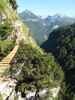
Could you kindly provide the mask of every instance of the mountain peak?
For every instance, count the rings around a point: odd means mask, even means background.
[[[30,11],[30,10],[26,9],[24,12],[28,14],[35,14]]]
[[[21,13],[20,12],[20,16],[21,16],[26,19],[32,19],[30,18],[34,19],[39,17],[32,12],[27,9]]]

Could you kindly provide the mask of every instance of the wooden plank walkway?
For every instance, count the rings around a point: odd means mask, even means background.
[[[2,74],[5,70],[10,68],[10,63],[15,55],[19,47],[19,45],[16,45],[12,51],[8,54],[9,55],[5,57],[0,63],[0,74]]]

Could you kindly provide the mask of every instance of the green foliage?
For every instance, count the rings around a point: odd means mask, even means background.
[[[15,75],[18,82],[16,87],[16,91],[20,91],[22,93],[26,93],[26,91],[35,91],[40,90],[44,88],[48,88],[52,87],[51,88],[55,86],[59,86],[63,79],[63,73],[61,69],[58,64],[57,65],[54,58],[51,54],[47,55],[49,54],[42,54],[35,48],[33,49],[31,45],[27,45],[23,44],[25,45],[20,45],[20,47],[16,55],[11,64],[12,68],[11,66],[11,74],[12,76]],[[16,76],[17,71],[18,72],[21,71],[19,74],[19,75]]]
[[[9,2],[14,10],[18,9],[17,8],[17,5],[16,0],[9,0]]]
[[[0,92],[0,100],[3,100],[2,94]]]
[[[56,57],[58,62],[59,62],[63,69],[65,73],[65,79],[67,86],[68,84],[68,88],[67,93],[69,89],[69,96],[71,92],[74,92],[75,94],[75,24],[72,25],[66,26],[67,27],[62,27],[58,29],[53,31],[50,35],[48,41],[47,41],[41,46],[48,52],[52,52],[55,56]]]
[[[0,39],[4,40],[5,39],[10,35],[13,29],[13,28],[9,21],[7,20],[4,21],[4,22],[0,24]]]
[[[0,12],[5,12],[5,11],[7,7],[7,0],[0,0]]]
[[[3,40],[5,41],[0,41],[0,60],[7,55],[8,55],[13,48],[15,44],[15,42],[13,41],[7,40]]]

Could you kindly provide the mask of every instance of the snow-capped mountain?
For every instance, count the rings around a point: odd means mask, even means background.
[[[66,16],[62,16],[58,14],[57,14],[53,16],[49,16],[45,18],[43,18],[39,16],[35,15],[35,14],[28,10],[25,10],[25,11],[19,14],[22,20],[26,25],[27,23],[28,28],[29,27],[32,34],[31,34],[34,39],[36,40],[38,44],[42,44],[47,38],[44,37],[48,37],[50,33],[51,32],[55,29],[62,26],[72,24],[75,22],[75,18],[73,18]]]

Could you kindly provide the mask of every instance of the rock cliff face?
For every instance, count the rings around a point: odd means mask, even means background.
[[[5,79],[7,78],[4,78],[0,79],[0,93],[2,97],[2,99],[0,100],[7,100],[8,97],[8,100],[14,100],[15,92],[15,90],[16,80],[14,80],[9,78]]]
[[[21,97],[21,93],[20,92],[16,93],[15,90],[15,84],[16,86],[15,80],[11,80],[11,78],[9,81],[9,79],[5,82],[0,83],[0,95],[1,95],[0,99],[2,100],[15,100],[13,99],[17,98],[17,100],[31,100],[29,99],[34,98],[34,100],[36,100],[36,96],[35,98],[36,92],[30,92],[25,96],[27,97]],[[50,89],[50,93],[52,95],[48,98],[52,100],[53,100],[58,97],[58,94],[60,90],[60,87],[58,87]],[[41,90],[38,94],[40,97],[44,99],[48,92],[47,89],[43,89],[45,90]],[[1,98],[2,96],[2,99]]]

